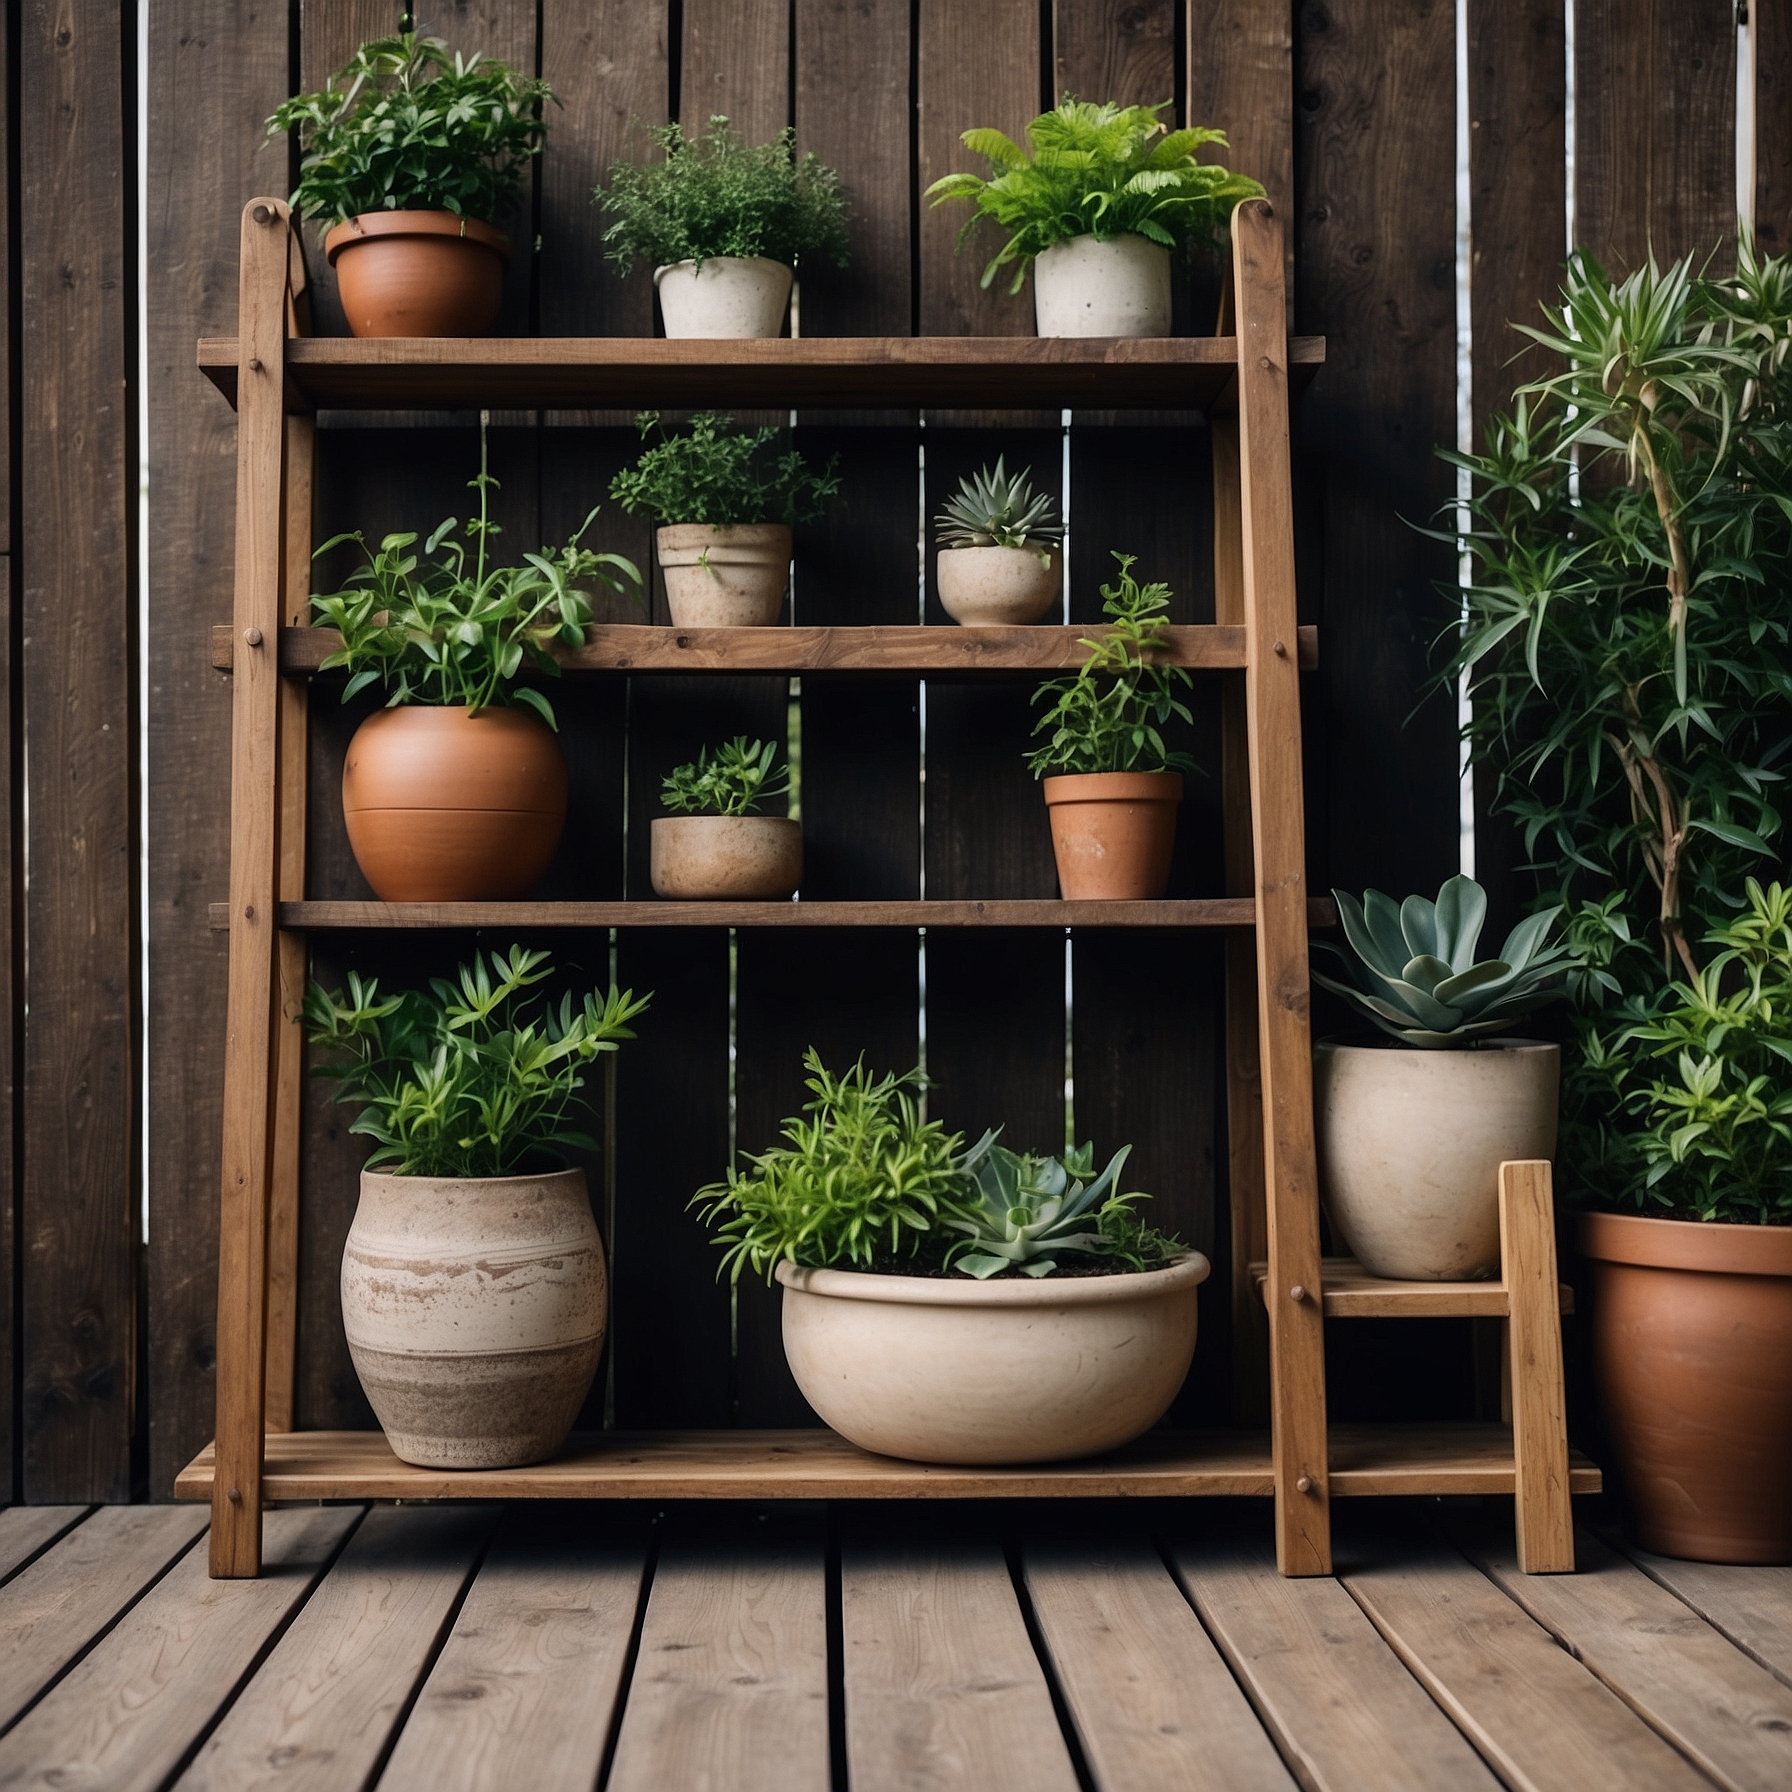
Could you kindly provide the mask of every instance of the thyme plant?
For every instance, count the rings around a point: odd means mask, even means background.
[[[632,515],[646,511],[662,525],[686,523],[722,526],[768,522],[796,523],[814,520],[840,489],[837,455],[817,471],[811,470],[803,455],[793,448],[778,456],[769,452],[783,433],[772,425],[751,431],[737,429],[731,417],[712,413],[695,414],[676,434],[665,431],[659,412],[642,412],[635,420],[645,446],[634,466],[620,470],[611,481],[610,496]]]
[[[673,769],[662,781],[662,805],[674,813],[745,817],[756,812],[762,800],[788,793],[788,766],[773,770],[778,745],[772,741],[751,741],[739,735],[712,752],[702,747],[696,760]]]

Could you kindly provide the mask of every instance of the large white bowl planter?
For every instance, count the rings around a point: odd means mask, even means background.
[[[1159,337],[1171,334],[1170,258],[1167,248],[1131,234],[1104,240],[1085,235],[1055,245],[1039,254],[1033,264],[1037,335],[1041,337]]]
[[[966,1464],[1046,1462],[1099,1454],[1132,1440],[1163,1416],[1187,1374],[1196,1342],[1198,1288],[1211,1266],[1193,1251],[1165,1269],[1141,1273],[1035,1280],[907,1277],[780,1265],[785,1353],[800,1389],[821,1418],[849,1441],[879,1454],[919,1461]]]
[[[660,266],[654,274],[667,339],[718,339],[773,338],[780,336],[793,282],[792,268],[762,257],[747,258],[715,256],[698,263],[691,260]]]
[[[656,553],[664,578],[673,625],[680,627],[768,626],[775,623],[788,582],[792,550],[792,530],[783,524],[745,524],[726,526],[674,524],[656,530]]]
[[[1015,547],[993,546],[942,548],[937,555],[937,585],[942,606],[957,623],[966,626],[1029,625],[1040,621],[1061,601],[1061,552],[1055,545]]]

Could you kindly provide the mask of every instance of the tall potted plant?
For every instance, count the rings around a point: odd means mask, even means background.
[[[1009,478],[1002,455],[997,462],[960,481],[960,491],[949,498],[934,522],[940,544],[936,562],[940,604],[957,623],[968,626],[1024,625],[1039,622],[1061,597],[1061,526],[1056,522],[1051,494],[1032,492],[1030,467]]]
[[[792,817],[757,813],[762,801],[789,793],[788,766],[776,767],[777,743],[740,737],[723,744],[712,754],[705,746],[696,760],[675,768],[662,782],[662,804],[672,813],[652,820],[650,832],[650,877],[657,895],[674,899],[779,899],[791,896],[802,880],[801,823]]]

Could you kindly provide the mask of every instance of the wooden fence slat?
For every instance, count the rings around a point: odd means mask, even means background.
[[[1082,101],[1152,105],[1175,98],[1175,29],[1177,0],[1053,0],[1053,45],[1056,98],[1070,92]]]
[[[13,551],[13,424],[15,416],[13,306],[17,278],[10,203],[0,219],[0,295],[6,299],[5,316],[0,319],[0,1017],[0,1186],[0,1391],[0,1489],[9,1499],[17,1496],[15,1447],[19,1419],[15,1396],[18,1340],[15,1266],[18,1210],[17,1166],[20,1026],[18,936],[21,867],[16,856],[19,819],[19,788],[13,748],[15,723],[19,714],[14,623],[20,613],[15,579],[18,563]],[[0,44],[0,92],[10,110],[16,108],[11,31]],[[0,143],[0,193],[11,195],[15,186],[11,132]]]
[[[1754,120],[1755,189],[1754,220],[1758,243],[1764,252],[1782,254],[1792,247],[1792,10],[1784,0],[1751,0],[1749,20],[1755,71]]]

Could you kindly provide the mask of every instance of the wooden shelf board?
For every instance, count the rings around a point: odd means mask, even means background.
[[[1154,1432],[1106,1459],[1025,1467],[951,1467],[904,1462],[868,1454],[826,1429],[625,1433],[575,1436],[557,1459],[544,1465],[491,1471],[429,1470],[400,1463],[379,1432],[277,1433],[266,1438],[265,1493],[270,1500],[393,1499],[905,1499],[1268,1496],[1274,1491],[1268,1437],[1259,1434]],[[1334,1426],[1331,1431],[1332,1493],[1337,1496],[1513,1493],[1511,1432],[1496,1425]],[[213,1482],[210,1444],[176,1479],[176,1498],[209,1499]],[[1598,1492],[1601,1472],[1577,1456],[1571,1471],[1572,1492]]]
[[[290,408],[521,408],[555,410],[648,406],[655,408],[795,407],[1207,408],[1225,400],[1235,378],[1237,345],[1233,337],[1122,339],[858,337],[723,341],[672,341],[648,338],[370,339],[301,336],[285,344]],[[234,405],[239,351],[236,338],[206,338],[198,343],[198,366]],[[1305,336],[1288,341],[1290,384],[1299,387],[1324,360],[1324,339]]]
[[[1322,1261],[1323,1311],[1327,1317],[1347,1318],[1505,1317],[1509,1311],[1508,1293],[1502,1281],[1415,1282],[1384,1279],[1372,1275],[1352,1258],[1327,1258]],[[1259,1295],[1266,1300],[1267,1264],[1255,1261],[1248,1270]],[[1560,1312],[1570,1315],[1574,1310],[1573,1289],[1563,1282],[1559,1286]]]

